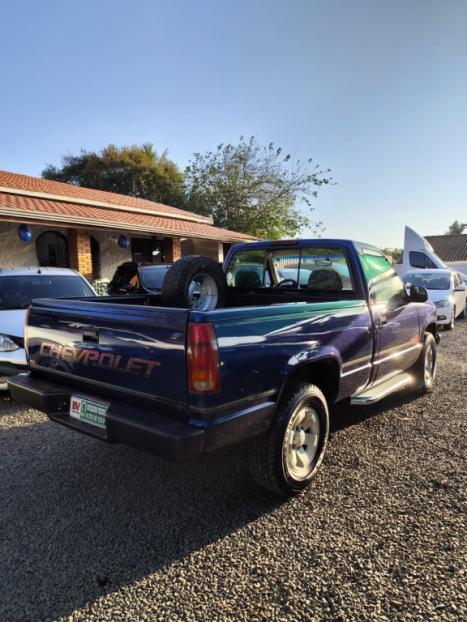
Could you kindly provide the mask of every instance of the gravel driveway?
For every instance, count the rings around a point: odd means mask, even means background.
[[[172,464],[125,447],[109,446],[54,425],[38,412],[24,409],[6,397],[0,400],[0,621],[81,620],[268,620],[459,620],[467,618],[465,588],[465,415],[467,404],[467,322],[459,322],[452,334],[443,333],[439,354],[439,373],[434,394],[416,399],[406,392],[372,407],[341,409],[334,413],[334,429],[324,467],[308,492],[282,504],[250,482],[242,459],[235,452],[213,455],[182,464]]]

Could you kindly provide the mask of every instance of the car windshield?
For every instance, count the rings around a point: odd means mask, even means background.
[[[411,285],[422,286],[429,290],[449,290],[451,285],[451,280],[449,275],[432,272],[422,271],[424,272],[415,272],[407,273],[403,276],[403,280],[406,285]]]
[[[162,283],[168,268],[168,266],[164,264],[159,264],[161,265],[145,266],[140,267],[140,273],[142,284],[145,289],[154,290],[158,290],[162,288]]]
[[[33,274],[21,276],[4,276],[0,277],[0,310],[26,308],[34,298],[62,298],[95,296],[94,292],[84,279],[76,275],[58,275]]]

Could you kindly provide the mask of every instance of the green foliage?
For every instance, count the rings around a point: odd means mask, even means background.
[[[140,145],[117,147],[111,144],[98,152],[83,151],[78,155],[66,154],[62,159],[62,167],[48,165],[41,174],[44,178],[146,199],[182,208],[184,204],[184,176],[176,164],[168,158],[166,150],[159,156],[155,151],[151,143]]]
[[[455,234],[459,235],[463,233],[464,229],[467,225],[467,224],[463,224],[461,223],[457,220],[455,220],[449,227],[448,232],[447,230],[446,234]]]
[[[203,215],[213,216],[215,225],[250,234],[259,238],[276,239],[296,236],[304,226],[313,226],[317,234],[322,227],[322,222],[311,223],[309,217],[294,207],[301,201],[312,212],[310,201],[317,196],[317,188],[332,181],[328,176],[329,169],[324,172],[309,159],[304,163],[296,161],[272,143],[266,146],[260,146],[252,136],[248,141],[241,137],[238,145],[220,144],[215,151],[210,151],[204,154],[196,153],[186,170],[186,192],[188,208]]]
[[[305,227],[311,227],[317,236],[323,228],[321,222],[311,222],[309,216],[312,211],[311,200],[317,196],[317,188],[333,181],[328,176],[329,170],[323,171],[309,159],[305,162],[296,161],[272,143],[266,146],[259,145],[254,137],[246,140],[241,136],[238,144],[220,144],[216,150],[203,154],[195,153],[184,174],[168,157],[166,150],[159,156],[151,144],[118,147],[112,144],[97,152],[83,151],[78,155],[66,154],[62,159],[61,168],[48,164],[42,173],[44,178],[151,200],[182,208],[213,217],[215,225],[263,238],[276,239],[295,236]],[[297,209],[297,204],[303,205],[308,213]]]
[[[402,261],[403,250],[399,248],[385,248],[384,247],[383,252],[388,258],[392,259],[393,264],[396,264]]]

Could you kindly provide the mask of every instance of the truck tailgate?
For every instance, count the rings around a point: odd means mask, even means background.
[[[185,345],[188,317],[188,310],[155,307],[93,302],[42,299],[35,300],[31,308],[26,333],[30,365],[33,372],[49,376],[60,376],[62,381],[76,385],[81,393],[87,391],[126,401],[142,401],[159,405],[159,409],[183,415],[187,408],[187,387],[185,353]]]

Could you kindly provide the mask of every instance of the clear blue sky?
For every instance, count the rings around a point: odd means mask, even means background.
[[[74,0],[7,0],[2,3],[0,50],[0,168],[38,176],[46,163],[58,164],[62,153],[101,148],[110,142],[120,145],[152,141],[159,152],[168,147],[170,157],[184,167],[193,152],[207,150],[223,142],[254,134],[263,142],[273,141],[299,158],[311,156],[324,167],[330,167],[338,185],[324,189],[315,202],[316,217],[324,221],[329,237],[354,237],[384,246],[401,245],[405,223],[426,234],[442,233],[454,219],[467,220],[467,2],[463,0],[207,0]]]

